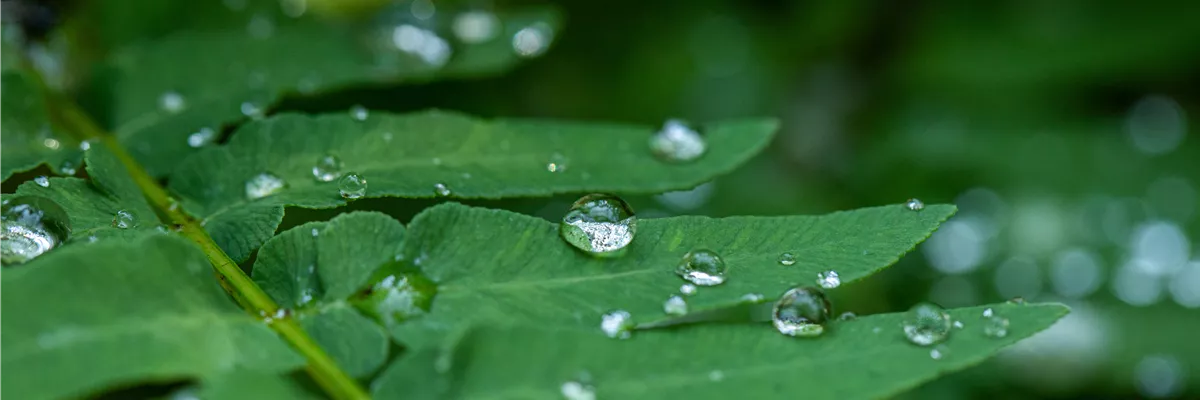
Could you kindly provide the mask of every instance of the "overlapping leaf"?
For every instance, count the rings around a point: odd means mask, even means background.
[[[411,353],[396,361],[372,386],[378,398],[422,398],[560,399],[572,389],[563,385],[573,381],[593,388],[596,398],[642,399],[673,398],[705,399],[802,397],[808,399],[841,399],[880,398],[895,394],[946,373],[978,363],[1004,347],[1044,329],[1068,312],[1065,306],[1054,304],[1024,305],[1002,304],[989,307],[1010,321],[1007,337],[997,338],[984,335],[980,307],[950,310],[952,316],[967,326],[953,332],[934,358],[929,347],[918,347],[906,341],[899,327],[903,314],[874,315],[836,323],[820,338],[802,339],[780,335],[767,324],[714,324],[684,327],[676,330],[637,332],[631,340],[613,340],[590,332],[567,332],[526,327],[511,329],[488,327],[474,329],[442,348]]]
[[[371,113],[362,122],[347,114],[310,116],[286,114],[247,124],[224,146],[206,149],[183,162],[170,181],[170,188],[180,196],[186,210],[203,220],[207,230],[230,256],[241,261],[270,237],[282,219],[284,206],[328,208],[344,205],[336,182],[322,182],[314,179],[313,168],[322,157],[333,155],[345,161],[343,172],[358,171],[368,182],[366,197],[435,197],[435,184],[445,184],[453,198],[493,198],[595,191],[651,193],[691,187],[735,168],[765,146],[777,126],[774,120],[745,120],[714,123],[703,127],[710,152],[692,164],[667,164],[656,159],[646,145],[655,127],[504,119],[487,121],[452,112],[429,111],[410,114]],[[274,195],[256,199],[246,197],[247,180],[265,172],[282,178],[288,186]],[[565,171],[547,172],[547,163],[565,160]]]
[[[167,235],[150,235],[131,242],[112,241],[55,250],[19,268],[5,270],[2,281],[6,306],[3,362],[5,395],[26,399],[46,399],[84,396],[109,388],[142,382],[198,378],[238,369],[275,373],[288,371],[303,365],[303,361],[264,325],[235,306],[212,278],[211,265],[197,247],[181,238]]]
[[[44,94],[32,76],[27,73],[15,70],[5,70],[0,76],[2,92],[0,99],[0,133],[3,162],[0,166],[0,179],[6,180],[14,173],[33,169],[40,165],[46,165],[55,171],[70,170],[78,167],[82,156],[78,140],[60,131],[51,124]]]

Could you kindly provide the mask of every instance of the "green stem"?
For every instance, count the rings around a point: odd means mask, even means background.
[[[68,130],[83,136],[87,140],[95,140],[109,148],[123,164],[153,207],[168,221],[176,226],[182,234],[200,246],[213,266],[222,287],[240,304],[250,312],[261,317],[276,315],[280,308],[212,239],[196,220],[177,207],[164,188],[137,163],[112,135],[107,134],[102,130],[71,101],[56,101],[60,119],[67,125]],[[307,373],[334,399],[366,399],[370,396],[349,376],[334,361],[292,318],[273,319],[268,325],[307,359]]]

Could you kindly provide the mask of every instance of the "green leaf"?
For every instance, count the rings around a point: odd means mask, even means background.
[[[395,339],[418,348],[432,344],[448,331],[474,322],[501,325],[536,325],[547,329],[580,330],[598,334],[601,314],[614,309],[626,309],[640,322],[663,318],[662,303],[686,282],[673,273],[682,255],[696,248],[707,248],[721,255],[730,269],[725,284],[702,288],[687,299],[691,312],[720,309],[741,303],[744,294],[759,293],[770,299],[797,285],[814,285],[818,272],[835,270],[844,282],[853,282],[889,266],[924,239],[956,209],[950,205],[932,205],[916,213],[899,204],[816,216],[707,218],[691,216],[638,221],[637,235],[623,257],[611,259],[593,259],[560,239],[557,226],[544,220],[505,211],[473,208],[451,203],[432,207],[415,218],[409,228],[403,257],[415,261],[438,287],[430,314],[391,329]],[[788,267],[778,263],[779,256],[786,251],[795,254],[797,263]]]
[[[296,379],[290,376],[242,370],[236,370],[204,378],[200,383],[198,388],[188,388],[173,394],[170,398],[177,399],[197,398],[207,400],[295,400],[318,399],[322,397],[311,392]]]
[[[86,169],[91,181],[75,177],[51,178],[45,188],[34,182],[26,182],[19,186],[15,195],[33,195],[46,197],[58,203],[68,214],[71,224],[71,241],[117,236],[126,237],[140,234],[159,227],[158,218],[125,168],[112,153],[98,144],[88,150],[85,155]],[[135,226],[130,229],[113,228],[114,215],[121,209],[133,214]]]
[[[25,399],[79,397],[105,389],[146,381],[196,378],[235,369],[246,369],[266,372],[283,372],[302,366],[304,362],[265,325],[239,309],[215,283],[209,262],[196,246],[176,236],[151,235],[132,242],[112,241],[55,250],[21,267],[6,270],[1,277],[6,305],[3,363],[7,372],[2,377],[7,395]]]
[[[568,332],[528,328],[506,329],[487,326],[470,331],[446,352],[423,351],[401,357],[372,385],[377,398],[484,398],[559,399],[564,382],[586,380],[598,398],[678,398],[701,399],[798,397],[808,399],[839,399],[882,398],[907,390],[943,374],[979,363],[1000,349],[1044,329],[1067,313],[1067,307],[1056,304],[1021,305],[1001,304],[989,306],[1011,322],[1005,338],[993,338],[982,334],[981,307],[950,310],[952,317],[965,323],[965,329],[953,331],[949,339],[937,348],[942,358],[933,360],[930,348],[916,346],[906,341],[899,326],[904,314],[873,315],[835,324],[820,338],[802,339],[780,335],[767,324],[718,324],[691,326],[675,330],[638,332],[629,340],[611,340],[596,332]]]
[[[7,180],[13,173],[31,170],[43,164],[57,172],[78,167],[82,152],[79,148],[79,141],[59,130],[51,124],[44,94],[33,76],[20,71],[4,71],[0,77],[0,86],[2,90],[0,97],[0,136],[3,162],[0,166],[0,180]]]
[[[383,328],[351,307],[345,300],[366,284],[374,271],[393,260],[400,251],[404,237],[404,227],[397,221],[381,213],[355,212],[340,215],[328,222],[311,222],[286,231],[267,242],[260,251],[252,272],[254,280],[282,307],[296,309],[304,328],[338,363],[351,376],[368,377],[385,363],[390,339]]]
[[[331,208],[347,204],[339,195],[337,182],[317,182],[311,169],[323,156],[335,155],[345,162],[344,172],[357,171],[368,181],[366,197],[435,197],[435,184],[445,184],[456,198],[496,198],[596,191],[631,193],[652,193],[692,187],[733,169],[765,147],[778,123],[767,119],[729,121],[710,124],[703,128],[710,151],[699,160],[687,165],[663,163],[651,154],[647,142],[657,127],[506,119],[485,120],[441,110],[410,114],[371,113],[365,121],[357,121],[348,114],[308,115],[286,114],[244,125],[226,146],[207,149],[185,160],[169,182],[172,190],[180,195],[185,209],[202,220],[216,242],[235,260],[245,260],[253,250],[268,239],[282,220],[284,207]],[[246,180],[266,171],[284,179],[288,187],[273,195],[253,200],[246,198]],[[566,171],[551,173],[545,167],[557,153],[567,160]]]
[[[99,75],[94,92],[109,94],[109,98],[99,101],[109,109],[101,110],[110,128],[152,176],[168,175],[183,157],[196,151],[189,143],[189,135],[207,128],[219,132],[223,127],[246,119],[248,107],[266,110],[288,93],[308,94],[373,82],[416,82],[434,79],[490,75],[510,69],[521,59],[513,52],[509,38],[523,27],[539,23],[556,30],[558,14],[546,8],[497,14],[504,28],[492,40],[478,44],[448,43],[453,53],[444,66],[432,67],[419,58],[399,51],[392,42],[393,26],[337,27],[311,22],[279,26],[266,38],[254,38],[247,34],[245,25],[223,31],[180,32],[157,40],[123,48],[108,59],[107,74]],[[162,101],[169,92],[182,100],[179,108],[164,107]]]

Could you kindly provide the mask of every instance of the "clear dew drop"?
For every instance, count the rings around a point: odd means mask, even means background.
[[[988,317],[992,317],[994,314],[994,312],[992,308],[987,308],[982,312],[982,316],[986,318]]]
[[[211,128],[205,127],[189,135],[187,140],[189,147],[198,148],[213,142],[217,133]]]
[[[352,118],[358,121],[364,121],[368,118],[369,114],[369,110],[365,107],[361,105],[355,105],[350,108],[350,114]]]
[[[1002,338],[1008,335],[1009,320],[1003,317],[992,315],[994,316],[984,318],[983,326],[984,324],[983,331],[986,336],[994,338]]]
[[[948,353],[948,349],[944,346],[940,346],[940,345],[930,350],[930,358],[934,360],[939,360],[945,357]]]
[[[39,186],[44,187],[49,187],[50,183],[48,177],[46,176],[36,176],[33,181]]]
[[[840,286],[841,282],[840,278],[837,272],[831,270],[818,273],[816,281],[818,285],[825,289],[831,289],[836,288]]]
[[[326,155],[317,160],[315,164],[312,168],[312,174],[318,181],[325,182],[330,182],[341,176],[341,171],[344,165],[341,159],[332,155]]]
[[[171,91],[173,92],[167,92],[162,94],[159,99],[159,104],[160,108],[169,113],[174,114],[181,112],[186,108],[186,100],[180,93]]]
[[[452,194],[451,190],[446,184],[438,182],[440,183],[435,183],[434,188],[434,192],[437,196],[446,197]]]
[[[705,153],[707,147],[706,143],[699,133],[680,120],[670,119],[665,122],[661,130],[651,137],[649,145],[652,151],[660,160],[679,163],[692,161],[697,159]]]
[[[569,381],[563,383],[560,388],[560,391],[565,400],[595,400],[596,398],[595,392],[593,387],[577,381]]]
[[[77,170],[77,165],[73,161],[69,160],[64,160],[60,165],[58,171],[61,174],[67,176],[71,176],[75,174]]]
[[[548,172],[565,172],[568,166],[568,161],[565,156],[559,153],[555,153],[550,156],[549,162],[545,165]]]
[[[250,118],[255,119],[261,119],[264,115],[264,111],[262,107],[252,102],[243,102],[240,106],[240,110],[243,115]]]
[[[791,266],[795,264],[797,260],[795,255],[791,253],[782,253],[778,261],[780,265],[787,266]]]
[[[684,279],[696,285],[703,286],[712,286],[721,284],[725,282],[728,268],[722,258],[716,253],[710,250],[704,249],[697,249],[685,254],[676,268],[676,273]]]
[[[601,257],[619,256],[632,241],[636,233],[637,219],[631,207],[623,200],[615,196],[603,194],[590,194],[577,200],[563,218],[560,228],[560,235],[566,242],[590,255]]]
[[[366,193],[368,185],[366,179],[355,172],[349,172],[339,180],[338,185],[339,195],[345,199],[352,200],[358,199],[364,197]]]
[[[627,339],[631,336],[631,332],[634,327],[631,314],[623,310],[616,310],[603,314],[600,328],[608,338],[623,339]]]
[[[43,146],[51,150],[59,150],[61,143],[57,139],[51,138],[47,138],[43,140]]]
[[[848,321],[853,320],[857,318],[857,314],[856,314],[852,312],[845,312],[841,314],[840,314],[838,318],[839,321]]]
[[[247,180],[245,184],[245,194],[248,199],[253,200],[269,196],[283,190],[286,186],[286,182],[281,178],[269,172],[263,172]]]
[[[787,336],[802,337],[813,337],[820,336],[824,331],[824,325],[831,317],[831,306],[824,294],[818,289],[810,287],[798,287],[789,290],[782,295],[774,306],[772,314],[772,321],[777,331]]]
[[[754,304],[760,303],[765,301],[765,296],[760,293],[747,293],[740,297],[740,299],[742,302]]]
[[[499,19],[492,13],[485,11],[469,11],[457,15],[454,19],[452,25],[452,30],[457,38],[464,43],[471,44],[475,44],[485,42],[494,38],[497,34],[500,23]]]
[[[671,315],[686,315],[688,312],[688,306],[685,300],[681,296],[673,295],[663,302],[663,309],[666,314]]]
[[[920,303],[911,308],[906,314],[902,324],[903,331],[908,341],[921,346],[927,346],[942,342],[949,336],[952,325],[951,317],[941,308],[935,305],[927,303]]]
[[[136,226],[136,220],[134,215],[130,212],[126,210],[119,210],[114,215],[111,226],[120,229],[127,229]]]
[[[905,204],[906,208],[912,211],[920,211],[924,209],[925,205],[921,200],[914,198],[908,200]]]
[[[695,294],[697,291],[697,286],[690,284],[685,284],[680,287],[679,291],[681,294],[689,296]]]
[[[79,146],[80,150],[85,151],[89,150],[91,146],[91,142],[86,140],[81,142]]]
[[[0,263],[7,265],[24,263],[48,252],[66,240],[70,231],[66,212],[54,202],[44,198],[33,196],[24,196],[7,200],[0,215]]]
[[[515,53],[522,57],[536,57],[544,53],[548,48],[553,38],[553,31],[549,26],[543,23],[538,23],[533,25],[522,28],[512,37],[512,47]]]
[[[953,323],[953,327],[957,329],[964,329],[965,327],[964,323],[962,321],[956,320]]]
[[[366,285],[350,298],[350,303],[366,316],[379,322],[386,327],[392,327],[425,314],[429,311],[437,291],[436,285],[417,270],[414,265],[399,262],[385,264],[374,272]]]

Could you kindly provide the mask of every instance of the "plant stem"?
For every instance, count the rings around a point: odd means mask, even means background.
[[[161,216],[178,228],[180,233],[200,246],[213,266],[222,287],[240,304],[251,313],[264,318],[276,315],[280,308],[212,239],[196,220],[181,210],[163,187],[138,164],[112,135],[107,134],[101,129],[70,100],[55,101],[60,118],[69,130],[89,140],[99,141],[115,154],[125,167],[151,204]],[[307,373],[334,399],[366,399],[370,396],[349,376],[334,361],[292,318],[271,319],[268,325],[288,342],[307,359]]]

